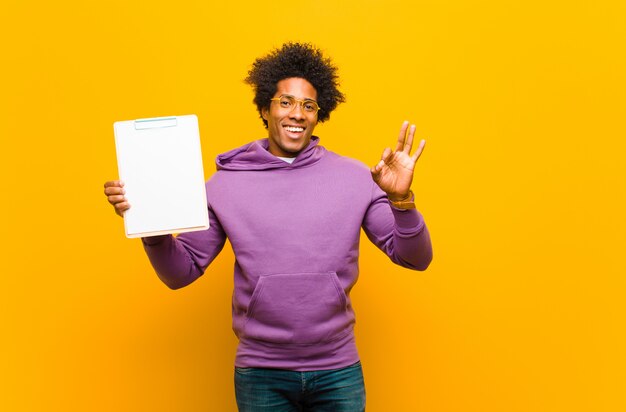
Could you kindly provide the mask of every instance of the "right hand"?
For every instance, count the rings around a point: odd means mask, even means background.
[[[120,179],[115,181],[107,181],[104,185],[104,193],[107,198],[108,202],[114,207],[115,211],[119,216],[123,217],[125,211],[129,209],[130,205],[127,200],[125,196],[124,184]]]

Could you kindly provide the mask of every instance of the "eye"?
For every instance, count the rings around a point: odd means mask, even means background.
[[[287,97],[281,97],[279,101],[280,106],[283,108],[288,108],[292,107],[293,103],[293,100]]]
[[[314,102],[310,101],[306,101],[305,103],[304,101],[304,106],[305,111],[309,112],[313,112],[317,110],[317,104]]]

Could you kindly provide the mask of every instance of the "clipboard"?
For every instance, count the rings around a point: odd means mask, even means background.
[[[131,207],[124,215],[124,221],[126,236],[132,238],[205,230],[209,228],[209,221],[197,115],[180,116],[151,118],[114,122],[114,131],[119,175],[125,186],[126,196]]]

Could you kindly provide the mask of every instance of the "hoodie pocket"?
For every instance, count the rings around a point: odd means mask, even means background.
[[[242,337],[276,343],[312,344],[332,341],[341,338],[351,331],[354,318],[352,311],[348,309],[347,298],[334,271],[324,273],[274,274],[260,277],[253,293],[249,307]]]

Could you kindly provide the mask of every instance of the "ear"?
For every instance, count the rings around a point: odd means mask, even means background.
[[[267,121],[268,119],[268,109],[266,108],[262,108],[261,111],[261,115],[263,119]]]

